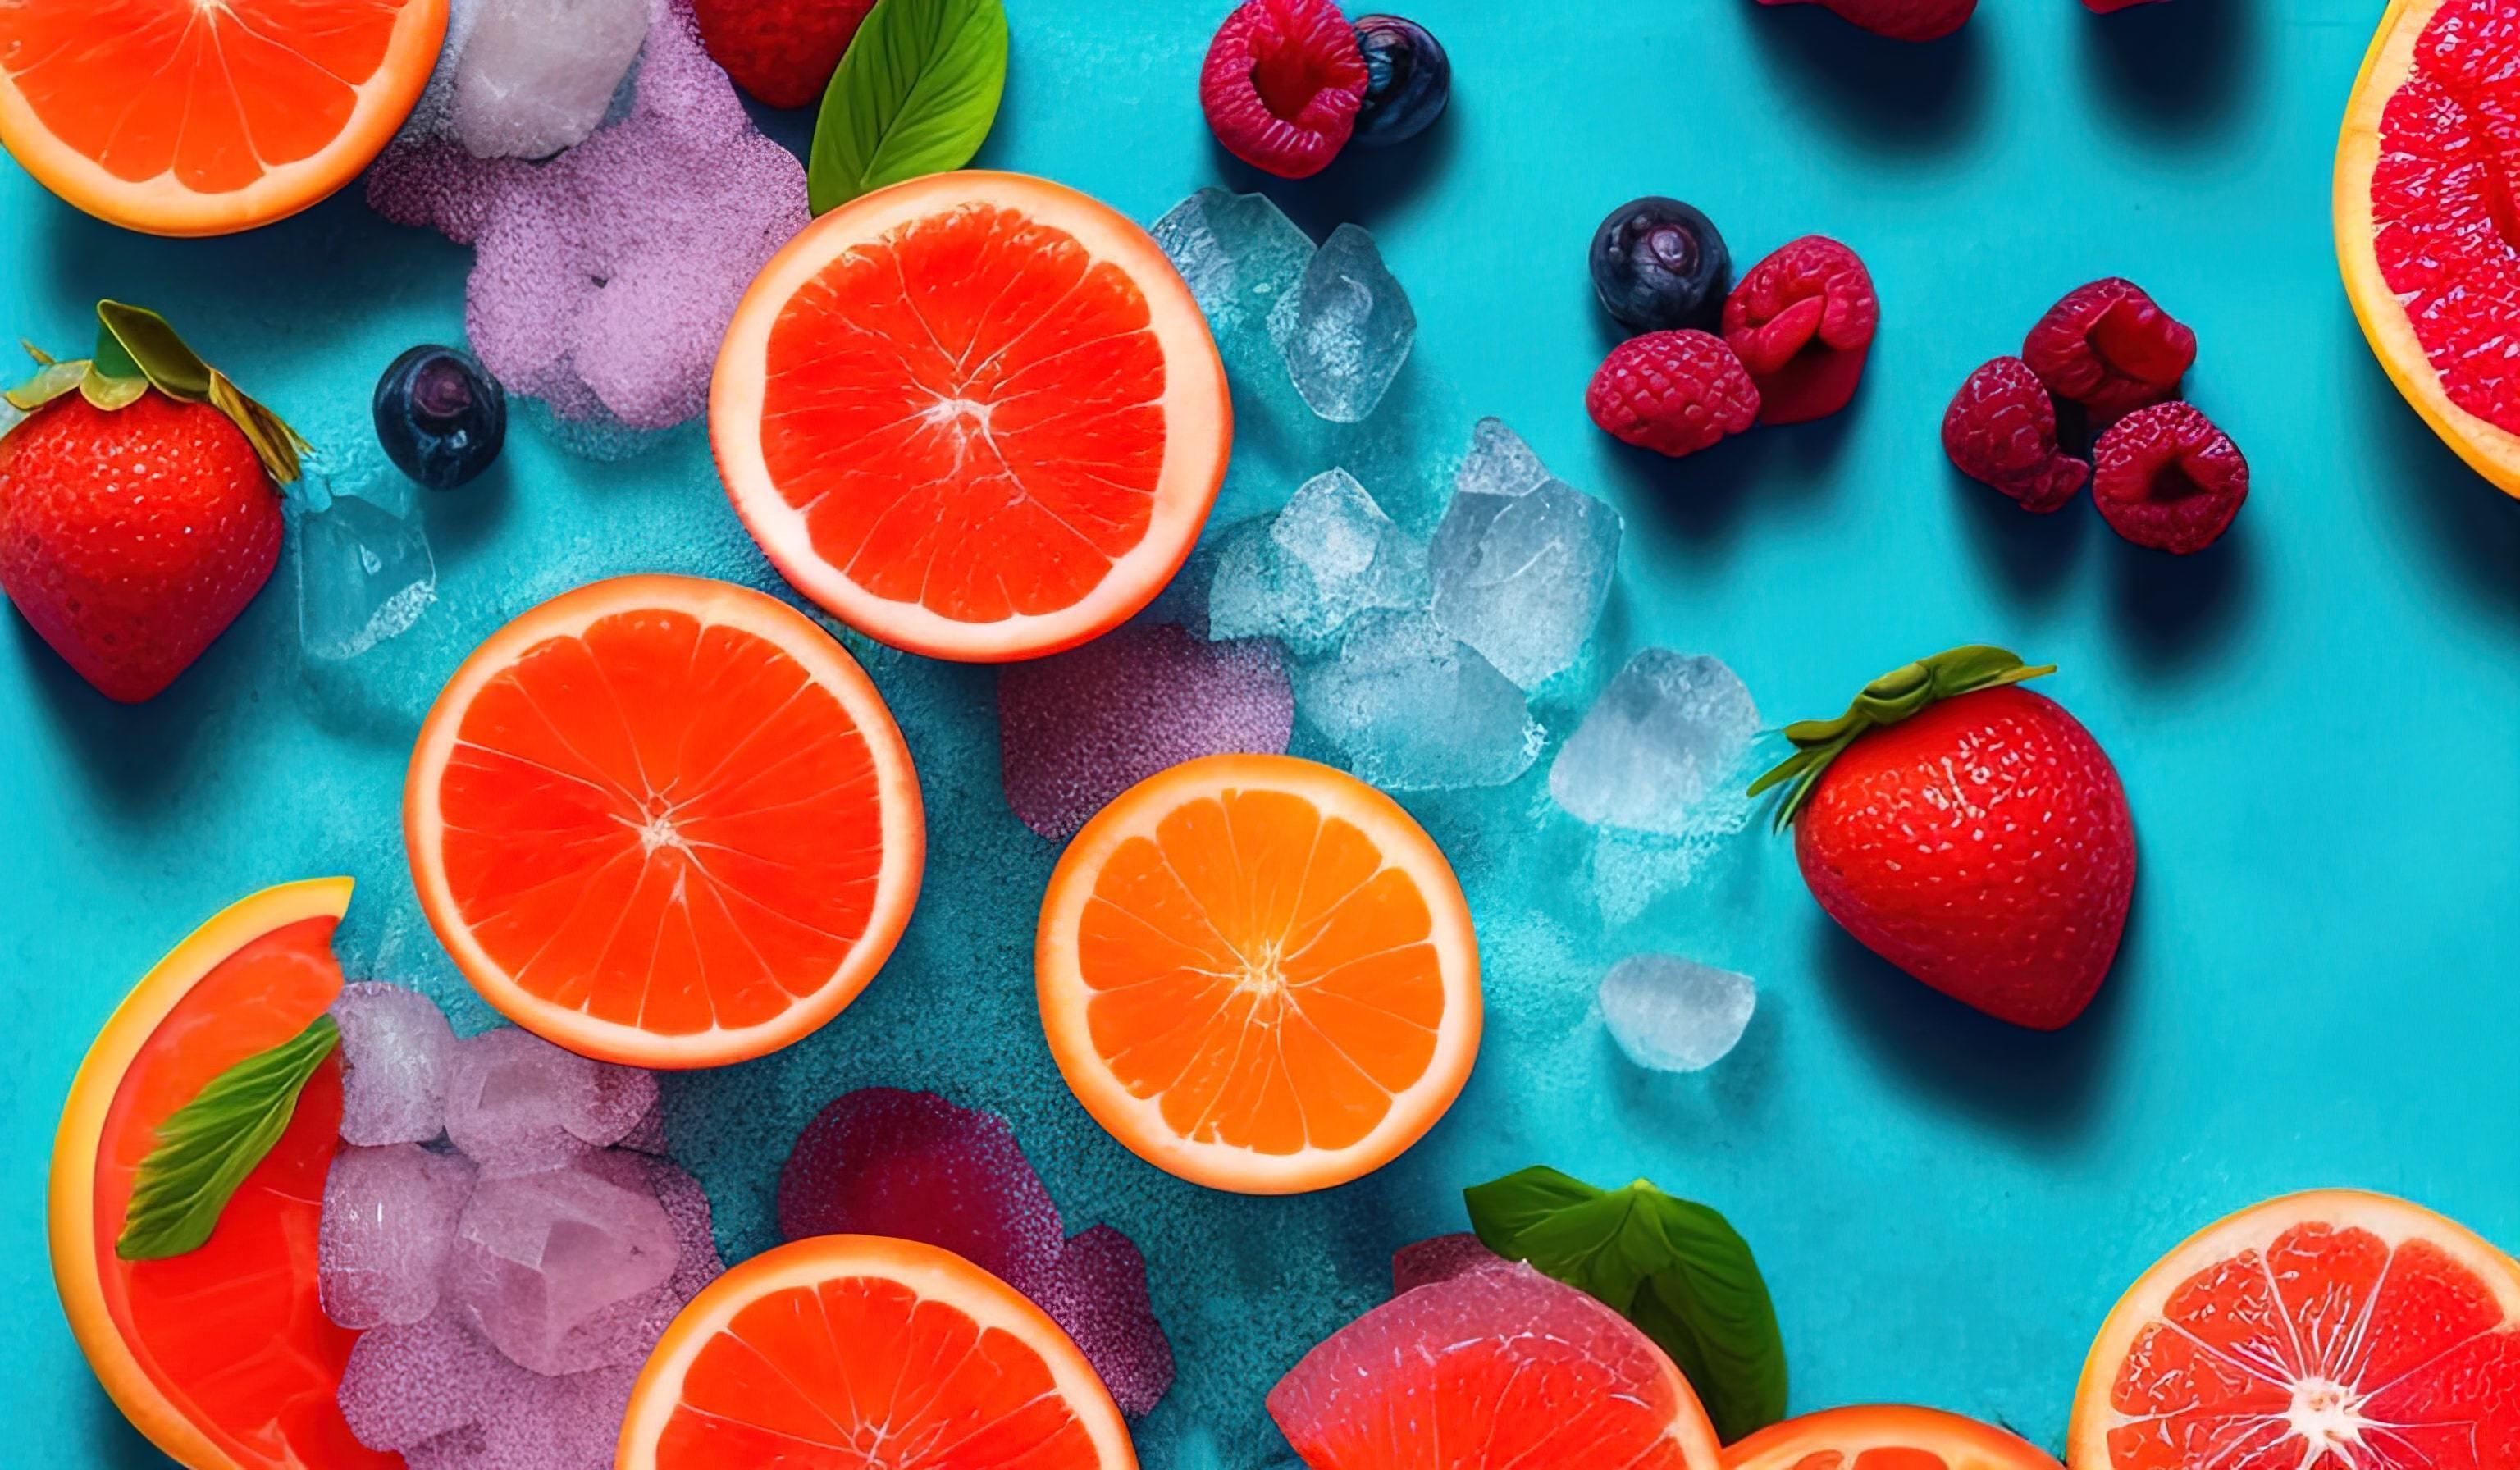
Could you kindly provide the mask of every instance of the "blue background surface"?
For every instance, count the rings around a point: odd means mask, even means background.
[[[1777,1293],[1799,1407],[1908,1399],[2002,1419],[2053,1446],[2088,1339],[2121,1287],[2190,1228],[2276,1190],[2342,1182],[2405,1193],[2520,1245],[2520,510],[2457,465],[2403,407],[2362,344],[2335,279],[2326,210],[2332,139],[2377,0],[2182,0],[2103,20],[2065,0],[1993,0],[1957,39],[1921,50],[1871,40],[1820,12],[1720,0],[1612,0],[1567,8],[1419,0],[1458,68],[1453,114],[1424,142],[1271,191],[1317,235],[1349,218],[1375,231],[1423,321],[1417,352],[1384,413],[1356,432],[1246,430],[1231,498],[1252,510],[1339,459],[1418,520],[1478,413],[1515,423],[1558,472],[1625,510],[1624,568],[1594,675],[1646,643],[1723,655],[1775,721],[1834,712],[1867,677],[1950,644],[1996,641],[2064,667],[2046,682],[2116,757],[2136,809],[2143,870],[2125,953],[2094,1010],[2060,1036],[2016,1033],[1930,995],[1840,938],[1807,900],[1782,844],[1744,844],[1716,880],[1612,926],[1577,889],[1581,840],[1531,779],[1503,792],[1413,802],[1460,860],[1484,934],[1493,1015],[1480,1069],[1447,1122],[1391,1169],[1329,1195],[1267,1202],[1208,1194],[1145,1168],[1093,1128],[1050,1068],[1031,1006],[1030,907],[1056,854],[1008,816],[997,783],[991,674],[873,655],[922,766],[934,828],[927,892],[899,958],[848,1014],[779,1058],[668,1085],[676,1145],[711,1187],[731,1252],[766,1246],[776,1167],[796,1128],[832,1094],[869,1082],[931,1088],[1011,1118],[1074,1228],[1109,1220],[1146,1247],[1183,1377],[1142,1435],[1150,1465],[1248,1470],[1269,1454],[1258,1398],[1303,1349],[1381,1295],[1392,1247],[1462,1224],[1458,1187],[1537,1161],[1612,1184],[1640,1175],[1723,1208],[1754,1245]],[[622,466],[575,461],[522,428],[490,480],[428,505],[442,598],[411,634],[348,667],[299,660],[292,565],[189,675],[144,708],[108,705],[12,617],[0,635],[0,771],[12,877],[0,894],[0,1282],[14,1367],[0,1382],[12,1464],[157,1463],[91,1383],[54,1306],[41,1234],[47,1142],[76,1058],[129,982],[203,915],[264,883],[345,870],[362,884],[342,946],[355,971],[423,984],[483,1022],[412,914],[396,805],[415,719],[459,655],[507,615],[582,579],[653,567],[774,582],[729,512],[695,431]],[[466,250],[376,220],[353,194],[239,240],[153,242],[88,221],[0,164],[0,327],[60,348],[83,342],[97,295],[145,300],[312,435],[361,437],[367,384],[402,345],[459,337]],[[1669,465],[1625,452],[1585,422],[1581,387],[1609,342],[1581,267],[1588,232],[1611,205],[1648,191],[1689,198],[1721,223],[1743,264],[1805,231],[1852,242],[1877,277],[1885,318],[1863,391],[1846,415]],[[2121,544],[2085,505],[2035,520],[1947,468],[1935,434],[1949,392],[2068,287],[2113,272],[2141,281],[2202,338],[2189,391],[2248,452],[2254,497],[2221,547],[2178,562]],[[1056,175],[1148,221],[1200,184],[1259,182],[1209,144],[1192,81],[1219,2],[1012,0],[1014,74],[985,163]],[[1763,1005],[1739,1052],[1701,1077],[1651,1079],[1625,1067],[1588,1008],[1599,969],[1640,948],[1669,948],[1758,974]]]

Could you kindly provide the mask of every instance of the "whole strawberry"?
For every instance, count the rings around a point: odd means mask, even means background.
[[[132,703],[155,696],[199,656],[261,589],[275,566],[282,538],[280,482],[295,478],[299,441],[288,426],[194,355],[157,314],[110,301],[98,304],[103,329],[94,360],[43,363],[35,377],[5,396],[29,416],[0,439],[0,587],[32,628],[86,680],[110,698]]]
[[[704,50],[743,91],[770,107],[798,109],[819,100],[876,0],[694,0],[694,17]]]
[[[1821,908],[1860,943],[1933,989],[2005,1021],[2045,1031],[2062,1027],[2080,1014],[2102,986],[2119,945],[2137,872],[2133,823],[2116,770],[2089,732],[2057,703],[2015,685],[2045,673],[2002,649],[1971,646],[1911,664],[1873,681],[1840,719],[1786,727],[1798,753],[1760,780],[1752,793],[1791,781],[1776,820],[1794,825],[1798,866]]]

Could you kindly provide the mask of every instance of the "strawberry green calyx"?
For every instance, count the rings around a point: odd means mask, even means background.
[[[1794,822],[1831,762],[1868,733],[1906,720],[1934,702],[1980,690],[2016,684],[2053,672],[2055,665],[2029,666],[2010,650],[1987,646],[1964,646],[1899,667],[1868,684],[1841,717],[1824,721],[1805,721],[1786,726],[1783,733],[1796,753],[1759,778],[1748,789],[1753,797],[1780,784],[1791,783],[1773,814],[1773,828],[1780,832]]]
[[[127,406],[152,387],[177,401],[207,404],[229,419],[246,435],[272,480],[286,485],[299,476],[299,454],[312,447],[276,414],[243,392],[225,375],[205,364],[157,312],[111,300],[98,301],[100,331],[94,356],[85,360],[57,361],[30,343],[23,344],[39,369],[30,379],[0,395],[12,406],[27,414],[75,389],[97,410],[112,412]]]

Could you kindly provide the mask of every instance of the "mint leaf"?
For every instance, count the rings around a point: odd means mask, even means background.
[[[244,1059],[218,1075],[158,1127],[158,1143],[142,1161],[115,1251],[124,1260],[159,1259],[185,1254],[206,1242],[232,1194],[278,1141],[292,1120],[302,1087],[338,1043],[338,1026],[329,1015],[319,1017],[297,1036]]]
[[[1693,1386],[1727,1443],[1783,1417],[1787,1384],[1786,1361],[1772,1300],[1747,1244],[1716,1210],[1670,1196],[1643,1180],[1607,1192],[1552,1169],[1536,1166],[1463,1191],[1473,1229],[1490,1249],[1592,1294],[1629,1318],[1671,1357]]]
[[[829,84],[820,111],[808,158],[809,204],[817,215],[874,189],[967,164],[986,138],[1000,104],[1007,66],[1008,30],[1002,0],[880,0],[859,28]]]

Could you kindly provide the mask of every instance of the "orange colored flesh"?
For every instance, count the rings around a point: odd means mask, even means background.
[[[1725,1448],[1724,1470],[2059,1470],[2055,1459],[2010,1432],[1962,1416],[1929,1408],[1887,1404],[1851,1406],[1820,1411],[1766,1427]]]

